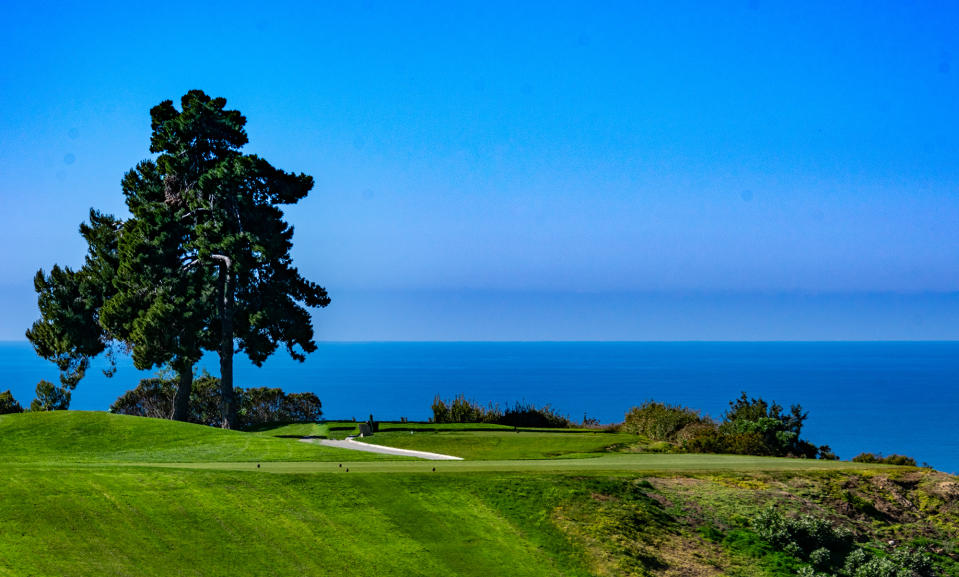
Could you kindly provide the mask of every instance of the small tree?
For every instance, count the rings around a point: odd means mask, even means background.
[[[45,380],[41,380],[36,387],[36,398],[31,402],[30,411],[45,411],[68,410],[71,399],[71,393],[68,387],[64,386],[57,386],[50,382]]]
[[[784,413],[782,407],[776,403],[768,403],[761,398],[751,400],[744,391],[739,398],[730,403],[730,409],[724,414],[720,431],[727,439],[732,452],[747,454],[765,454],[777,456],[789,455],[815,457],[819,449],[800,439],[801,429],[809,413],[804,413],[800,405],[792,405],[789,413]]]
[[[14,398],[10,390],[0,393],[0,414],[23,413],[23,408]]]

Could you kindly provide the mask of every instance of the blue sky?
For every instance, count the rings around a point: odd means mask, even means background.
[[[123,215],[120,176],[148,154],[149,107],[195,88],[223,97],[248,117],[249,147],[281,168],[311,173],[318,183],[311,196],[286,213],[296,227],[295,261],[304,273],[329,288],[334,304],[315,315],[320,340],[571,340],[959,339],[959,39],[959,11],[951,3],[782,3],[748,0],[728,3],[377,3],[162,3],[153,5],[56,3],[44,7],[5,1],[0,34],[0,241],[5,248],[0,269],[0,339],[18,339],[37,314],[30,280],[37,268],[80,263],[85,249],[76,229],[91,206]]]

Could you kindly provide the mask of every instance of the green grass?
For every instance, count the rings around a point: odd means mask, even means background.
[[[278,437],[310,437],[325,438],[329,436],[330,428],[328,424],[324,423],[291,423],[293,424],[275,425],[271,425],[254,428],[251,432],[258,432],[269,436]]]
[[[228,461],[320,461],[396,459],[400,458],[326,447],[301,442],[295,439],[278,438],[265,434],[223,430],[199,425],[97,412],[59,411],[0,415],[0,462],[205,462]]]
[[[387,475],[347,477],[119,468],[115,467],[80,468],[4,466],[0,478],[0,574],[49,576],[98,575],[178,576],[430,575],[486,576],[507,574],[519,576],[586,575],[578,553],[547,519],[552,504],[575,488],[533,478],[434,478],[425,483],[422,476]],[[519,491],[526,499],[512,498]]]
[[[437,432],[414,431],[411,435],[410,429],[384,432],[382,431],[361,440],[365,442],[400,448],[447,454],[470,460],[543,459],[587,453],[601,453],[611,447],[638,443],[636,435],[587,432],[563,432],[536,430],[524,430],[518,433],[511,430],[444,430]]]
[[[600,475],[701,473],[722,472],[742,474],[779,471],[867,471],[876,467],[888,469],[893,467],[844,462],[727,455],[675,454],[601,454],[574,459],[428,461],[419,460],[371,461],[346,460],[341,462],[274,462],[262,464],[260,471],[278,473],[317,473],[344,474],[347,467],[351,474],[374,473],[420,473],[427,474],[441,473],[531,473]],[[144,466],[241,471],[256,471],[256,464],[248,462],[219,462],[211,463],[197,462],[193,463],[139,463]]]
[[[361,440],[368,443],[399,448],[447,454],[471,460],[548,459],[560,457],[579,456],[588,453],[600,453],[615,448],[637,445],[642,440],[635,435],[598,432],[585,429],[536,429],[530,428],[516,429],[502,425],[484,424],[379,423],[379,432]]]
[[[373,438],[396,445],[411,437],[424,445],[412,447],[441,452],[469,449],[473,461],[388,460],[377,455],[310,445],[284,435],[339,435],[356,424],[288,425],[244,433],[186,424],[101,413],[61,412],[0,416],[0,575],[73,576],[126,575],[228,576],[381,575],[521,576],[650,575],[665,571],[708,577],[722,573],[751,577],[777,573],[769,555],[732,538],[748,528],[745,517],[770,501],[794,508],[818,507],[834,519],[845,501],[831,502],[827,488],[838,485],[868,496],[886,486],[872,482],[879,477],[933,473],[880,465],[738,456],[602,452],[620,436],[593,432],[522,431],[464,426],[421,426],[412,434],[382,428]],[[949,480],[933,477],[912,486],[908,501],[926,503],[927,525],[914,532],[939,545],[959,536],[934,533],[959,523],[959,499],[951,499]],[[719,528],[710,540],[701,529],[705,523]]]

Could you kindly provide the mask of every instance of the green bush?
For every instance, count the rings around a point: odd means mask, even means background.
[[[720,426],[720,433],[727,437],[727,443],[730,452],[742,454],[816,458],[818,451],[816,447],[800,438],[802,427],[809,413],[804,413],[800,405],[792,405],[789,412],[785,413],[780,405],[774,402],[768,403],[761,398],[751,400],[744,391],[741,397],[730,403],[730,408],[723,416],[723,420]]]
[[[821,445],[818,449],[818,454],[820,459],[827,460],[839,460],[839,456],[834,453],[829,445]]]
[[[707,422],[694,423],[688,424],[676,433],[676,441],[680,449],[690,452],[697,453],[727,453],[725,441],[719,432],[718,427],[715,423],[706,421]]]
[[[461,394],[450,400],[444,400],[437,394],[431,406],[433,414],[433,423],[489,423],[520,427],[563,428],[569,427],[573,424],[568,417],[559,414],[549,405],[539,408],[530,403],[517,403],[503,411],[498,406],[490,403],[485,407]]]
[[[752,522],[752,527],[761,539],[778,550],[810,563],[796,572],[801,577],[931,577],[935,574],[932,558],[927,554],[911,548],[897,548],[888,555],[873,554],[854,546],[853,533],[844,527],[835,527],[825,519],[806,515],[791,519],[785,517],[771,506],[757,513]]]
[[[513,407],[508,408],[496,422],[506,425],[516,427],[561,428],[571,427],[572,423],[568,417],[559,414],[549,405],[539,408],[529,403],[516,403]]]
[[[791,551],[798,557],[812,561],[810,556],[816,551],[816,561],[814,565],[837,554],[844,558],[853,545],[853,533],[844,527],[834,527],[825,519],[808,515],[803,515],[797,518],[786,518],[773,507],[768,507],[757,514],[752,523],[753,528],[761,538],[780,550]]]
[[[501,418],[503,414],[499,407],[492,404],[484,407],[472,400],[466,399],[465,395],[460,394],[450,401],[445,401],[437,394],[432,404],[433,421],[437,423],[495,423]]]
[[[71,392],[67,387],[55,385],[49,381],[40,380],[35,390],[36,398],[31,402],[30,411],[41,411],[68,410],[71,399]]]
[[[865,452],[853,457],[852,461],[860,463],[869,463],[884,464],[915,467],[917,465],[915,459],[903,455],[893,454],[885,457],[880,454],[876,454]]]
[[[627,412],[622,429],[626,432],[645,436],[651,440],[668,441],[674,440],[678,432],[688,425],[699,424],[706,421],[700,416],[699,412],[686,407],[669,405],[649,400]]]
[[[322,417],[321,402],[314,393],[286,393],[278,388],[260,387],[245,389],[236,386],[234,390],[238,406],[238,427],[247,428],[270,423],[296,423],[317,421]],[[173,400],[177,386],[176,380],[159,378],[142,379],[136,388],[125,393],[110,406],[111,413],[170,419],[173,412]],[[221,419],[219,404],[220,400],[220,378],[205,374],[194,380],[190,398],[190,412],[187,421],[213,426],[219,426]]]
[[[0,414],[23,413],[23,408],[14,398],[10,390],[0,393]]]

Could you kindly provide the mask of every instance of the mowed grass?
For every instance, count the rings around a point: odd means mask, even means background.
[[[288,437],[292,438],[301,437],[311,437],[324,438],[329,436],[329,425],[325,423],[294,423],[290,424],[265,426],[252,429],[251,432],[258,432],[269,436],[278,437]]]
[[[139,462],[304,461],[378,460],[402,458],[368,453],[361,453],[300,442],[296,439],[278,438],[268,434],[224,430],[200,425],[98,412],[69,411],[0,415],[0,462]]]
[[[525,576],[586,575],[581,554],[548,519],[554,506],[577,491],[578,482],[485,475],[478,477],[425,477],[421,475],[271,475],[263,473],[171,470],[107,466],[54,466],[4,465],[0,467],[0,575],[73,576],[129,575],[148,576],[288,576],[323,575],[364,576],[504,575]]]
[[[414,429],[385,431],[381,431],[367,438],[362,438],[362,442],[400,448],[446,454],[472,460],[549,459],[604,452],[614,449],[637,444],[641,441],[636,435],[612,433],[582,432],[563,430],[455,430],[424,431]]]
[[[338,475],[380,474],[385,473],[432,475],[486,473],[508,473],[598,475],[680,473],[694,474],[715,472],[732,473],[745,473],[807,471],[866,471],[880,468],[897,469],[891,466],[833,461],[728,455],[635,453],[586,455],[582,458],[566,459],[428,461],[420,460],[317,462],[274,462],[262,464],[258,470],[256,464],[247,462],[185,463],[143,463],[139,465],[153,467],[203,469],[294,474],[319,473]]]
[[[474,431],[514,431],[513,427],[498,424],[484,423],[453,423],[401,422],[379,421],[377,424],[379,432],[407,432],[411,430],[423,432]],[[354,421],[328,421],[326,424],[329,431],[329,438],[338,439],[359,434],[359,423]],[[571,432],[588,430],[582,429],[529,429],[537,430],[567,431]]]
[[[594,511],[599,506],[631,512],[639,499],[648,507],[659,507],[636,490],[645,476],[794,474],[798,471],[875,469],[873,465],[738,456],[601,453],[577,454],[583,458],[449,461],[385,460],[379,455],[322,447],[272,435],[319,431],[315,426],[279,428],[262,432],[236,432],[166,421],[80,411],[0,416],[0,575],[71,576],[129,575],[158,576],[272,576],[339,575],[344,577],[441,575],[586,576],[608,552],[593,552],[595,527],[619,527]],[[580,449],[577,439],[615,439],[600,433],[471,431],[461,429],[440,433],[413,433],[444,444],[460,435],[477,438],[505,455],[532,450],[542,456],[554,441],[566,443],[563,450]],[[598,535],[601,542],[618,543],[625,537],[616,532]]]

